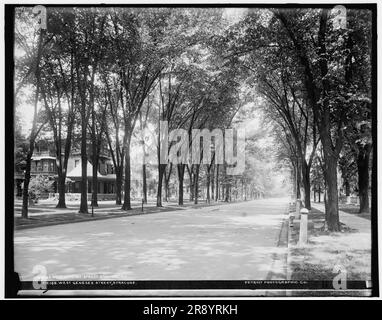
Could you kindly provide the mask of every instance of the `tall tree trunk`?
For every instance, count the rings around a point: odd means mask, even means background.
[[[97,194],[98,196],[98,177],[97,175],[98,163],[97,144],[95,130],[95,117],[94,106],[93,104],[92,117],[92,168],[92,196],[91,205],[94,207],[98,207]]]
[[[37,80],[36,92],[35,96],[33,117],[32,128],[30,135],[29,144],[29,150],[27,156],[26,163],[26,167],[24,177],[23,195],[22,210],[22,218],[28,218],[29,186],[31,175],[30,176],[31,165],[31,161],[33,154],[35,142],[38,132],[37,126],[38,112],[37,108],[40,90],[40,71],[39,64],[41,59],[42,51],[43,37],[45,33],[45,29],[40,29],[38,48],[35,64],[35,68],[34,72]]]
[[[227,173],[226,164],[224,164],[223,167],[223,180],[224,190],[223,194],[224,202],[229,202],[230,192],[230,185],[228,180]]]
[[[88,191],[87,180],[87,153],[86,132],[87,134],[86,125],[87,125],[86,120],[86,114],[85,116],[86,110],[84,106],[82,108],[82,120],[81,127],[82,125],[81,131],[82,135],[81,140],[81,199],[79,213],[82,213],[87,214],[88,212],[87,193]]]
[[[198,204],[199,188],[199,173],[200,165],[198,164],[195,165],[194,182],[194,204]]]
[[[311,210],[310,190],[310,168],[308,164],[303,159],[302,166],[302,176],[304,191],[304,200],[305,208],[309,210]]]
[[[167,202],[168,202],[169,194],[169,190],[168,181],[165,177],[164,182],[164,190],[165,192],[164,197],[164,201]]]
[[[147,204],[147,185],[146,168],[146,164],[143,164],[142,167],[142,185],[143,199],[143,203],[146,204]]]
[[[59,199],[56,208],[66,208],[65,194],[66,192],[66,186],[67,168],[68,162],[71,146],[72,133],[73,127],[73,122],[70,122],[74,120],[68,120],[70,123],[68,126],[68,132],[66,138],[65,145],[64,158],[64,162],[60,161],[59,165],[63,167],[57,168],[58,176],[58,187]],[[61,151],[60,149],[58,153],[56,149],[56,157],[61,156]],[[60,140],[59,147],[61,144],[61,138]]]
[[[340,226],[338,210],[338,196],[337,173],[337,159],[331,159],[325,163],[326,169],[325,178],[327,186],[326,211],[326,219],[329,231],[340,231]]]
[[[121,205],[122,203],[122,189],[123,178],[124,156],[125,158],[124,148],[120,149],[119,137],[118,139],[119,133],[118,126],[116,126],[116,142],[115,153],[112,146],[111,140],[107,126],[105,132],[109,147],[110,154],[111,154],[115,172],[116,175],[115,190],[116,199],[115,197],[116,203],[116,205]]]
[[[98,207],[98,169],[97,171],[98,167],[99,157],[97,153],[96,151],[96,153],[93,157],[93,161],[92,174],[92,202],[91,202],[93,207]]]
[[[189,197],[189,201],[193,201],[194,199],[194,176],[193,172],[194,168],[194,165],[191,165],[191,167],[188,167],[189,181]]]
[[[81,102],[81,187],[80,185],[81,191],[81,197],[79,213],[88,214],[87,192],[88,193],[87,168],[87,129],[88,121],[86,103],[86,94],[80,79],[81,73],[77,64],[76,70],[77,76],[77,84],[79,89]]]
[[[122,203],[122,189],[123,173],[123,169],[122,167],[120,168],[116,168],[116,205],[121,205]]]
[[[216,201],[220,200],[219,183],[219,166],[221,165],[217,164],[216,167],[216,192],[215,199]]]
[[[184,179],[184,175],[185,165],[183,164],[179,164],[177,165],[178,171],[178,203],[179,205],[183,205],[184,203],[184,198],[183,200],[184,195],[183,184]]]
[[[130,147],[131,137],[129,136],[126,140],[124,145],[125,145],[125,169],[124,190],[124,202],[122,206],[122,210],[131,210],[131,194],[130,196],[131,188],[131,173],[130,152]]]
[[[371,145],[367,145],[359,148],[359,152],[357,160],[358,176],[359,199],[360,203],[360,207],[359,212],[361,213],[366,212],[369,208],[369,195],[368,191],[369,187],[369,161],[370,157]]]
[[[142,112],[140,112],[139,115],[139,120],[141,136],[142,156],[142,200],[144,204],[147,204],[147,182],[146,161],[146,152],[144,136],[143,129],[143,125]],[[150,109],[149,98],[150,97],[147,98],[148,106],[147,115],[149,110]],[[147,117],[147,116],[146,117],[145,121],[146,123]]]
[[[345,194],[347,197],[350,196],[350,184],[347,178],[346,179],[344,183],[345,190]]]
[[[57,185],[59,196],[59,200],[57,205],[56,208],[66,208],[65,199],[65,188],[66,168],[65,171],[65,176],[63,176],[64,174],[61,151],[61,139],[62,127],[61,129],[62,121],[61,123],[62,116],[60,98],[58,98],[59,121],[58,128],[58,136],[54,131],[54,137],[56,148],[55,146],[56,152],[56,158],[57,172],[58,178]],[[45,96],[45,91],[44,93],[44,98]],[[53,125],[54,127],[54,122]]]
[[[167,165],[165,169],[164,175],[165,191],[165,196],[164,200],[167,202],[169,201],[170,193],[169,184],[172,171],[172,163],[169,164],[171,165]],[[167,174],[168,171],[168,176]]]
[[[56,208],[66,208],[65,193],[65,188],[66,174],[60,173],[58,175],[58,187],[59,199]]]
[[[213,163],[211,171],[211,180],[210,178],[211,184],[211,200],[214,200],[215,196],[215,166]]]
[[[30,176],[31,164],[31,160],[34,148],[34,138],[32,144],[32,140],[31,138],[30,144],[29,151],[27,155],[26,163],[26,167],[24,176],[23,193],[22,213],[22,217],[24,218],[28,218],[29,190],[29,186],[31,175]]]
[[[229,202],[230,198],[230,185],[227,183],[225,183],[225,193],[224,200],[225,202]]]
[[[71,82],[72,82],[71,91],[71,95],[70,102],[68,101],[69,110],[67,118],[67,131],[64,150],[64,162],[60,161],[58,162],[60,167],[57,171],[58,171],[58,182],[59,200],[56,208],[66,208],[65,189],[66,180],[67,174],[67,167],[71,149],[72,142],[73,128],[75,120],[74,101],[75,101],[74,70],[74,56],[71,52],[70,68]],[[56,148],[56,157],[61,157],[61,142],[62,144],[61,135],[61,120],[59,120],[60,127],[59,128],[59,142]],[[61,119],[61,104],[59,104],[60,113],[59,115]],[[62,73],[64,71],[61,69]]]
[[[297,163],[296,166],[296,171],[297,169],[296,176],[296,197],[297,199],[301,199],[301,172],[299,163]]]
[[[208,205],[210,202],[210,182],[211,178],[210,174],[211,166],[210,168],[207,164],[207,175],[206,179],[207,177],[206,186],[206,198]]]
[[[165,164],[158,164],[158,177],[157,196],[157,201],[156,206],[158,207],[162,207],[162,189],[163,181],[165,170],[167,165]]]

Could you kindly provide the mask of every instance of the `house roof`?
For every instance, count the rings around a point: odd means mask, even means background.
[[[103,177],[109,180],[116,180],[116,174],[109,174],[102,176]]]
[[[72,178],[78,177],[82,177],[82,167],[81,165],[77,165],[74,169],[67,174],[67,177]],[[93,167],[90,163],[91,162],[87,162],[87,177],[92,177]],[[100,174],[97,169],[97,176],[101,176],[101,174]]]
[[[81,178],[82,176],[82,167],[81,165],[77,165],[74,169],[67,174],[67,177],[70,178]],[[98,179],[103,180],[109,180],[113,181],[116,180],[116,175],[114,174],[110,174],[104,175],[100,174],[98,170],[97,171],[97,175]],[[93,174],[93,167],[91,163],[89,162],[87,162],[87,176],[88,178],[92,178],[93,177],[92,172]]]
[[[30,159],[35,160],[50,159],[54,160],[57,158],[55,157],[49,156],[45,156],[41,155],[43,156],[35,156]]]

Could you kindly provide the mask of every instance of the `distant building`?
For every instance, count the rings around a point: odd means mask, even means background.
[[[114,173],[113,166],[112,162],[109,157],[100,154],[97,173],[98,183],[97,189],[98,193],[102,193],[106,194],[115,193],[115,188],[116,176]],[[68,185],[68,192],[75,193],[80,193],[80,185],[82,177],[82,168],[81,155],[78,153],[70,156],[68,163],[67,174],[67,178],[70,179]],[[93,168],[92,164],[88,160],[87,167],[88,189],[88,193],[92,193],[92,186]]]
[[[58,179],[56,158],[53,147],[44,140],[42,148],[40,144],[36,149],[37,151],[33,154],[31,162],[31,178],[40,175],[47,176],[54,181],[54,192],[57,193],[57,179]],[[114,194],[116,189],[115,187],[116,177],[111,159],[106,154],[101,154],[99,157],[99,161],[97,173],[98,183],[97,189],[99,194]],[[75,151],[70,154],[68,161],[66,183],[66,193],[80,193],[80,186],[82,178],[81,166],[81,154]],[[17,196],[21,196],[22,192],[24,177],[24,172],[15,172],[15,192]],[[87,167],[88,193],[92,193],[92,186],[93,168],[91,162],[88,160]],[[87,156],[90,161],[92,157],[91,154]]]

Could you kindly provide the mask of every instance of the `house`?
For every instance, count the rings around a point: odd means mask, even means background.
[[[57,170],[57,163],[54,148],[51,143],[47,144],[44,140],[41,144],[37,143],[36,151],[34,153],[31,160],[31,176],[32,178],[38,175],[43,175],[48,177],[52,180],[54,180],[54,193],[57,193],[57,181],[58,177]],[[100,195],[100,199],[105,198],[114,198],[115,190],[116,177],[111,159],[104,152],[99,155],[99,160],[97,173],[98,183],[97,190]],[[66,183],[66,193],[80,193],[80,188],[82,177],[81,153],[74,151],[70,155],[68,161]],[[24,176],[24,172],[15,172],[15,192],[16,196],[21,196],[22,192]],[[92,160],[91,153],[88,157],[87,168],[88,193],[92,193],[93,167],[90,161]],[[102,197],[102,194],[109,195],[109,197]]]
[[[99,162],[97,170],[98,185],[97,187],[98,193],[103,194],[115,194],[115,186],[116,176],[113,171],[113,166],[112,162],[109,157],[100,154],[99,158]],[[80,193],[80,186],[82,178],[82,164],[81,157],[80,153],[76,153],[71,155],[68,161],[67,174],[67,178],[70,179],[69,186],[69,192],[74,193]],[[91,193],[93,189],[92,188],[93,168],[92,164],[88,160],[87,167],[88,193]]]
[[[31,178],[32,178],[38,175],[42,175],[50,177],[53,180],[57,180],[57,174],[56,157],[54,157],[50,151],[36,151],[33,155],[31,161]],[[16,196],[22,196],[23,183],[24,179],[24,172],[15,172],[14,178],[15,182],[15,190]],[[56,183],[54,183],[55,193],[57,188]]]

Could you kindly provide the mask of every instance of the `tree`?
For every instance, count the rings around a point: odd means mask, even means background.
[[[97,107],[95,106],[93,107],[92,114],[91,137],[92,141],[92,170],[93,168],[92,177],[92,206],[98,207],[98,202],[97,198],[98,192],[98,174],[99,160],[104,140],[103,137],[106,130],[106,121],[107,101],[107,97],[106,99],[98,89],[96,93],[97,97]]]
[[[159,76],[163,68],[162,55],[164,49],[159,46],[162,45],[161,39],[164,35],[162,30],[157,26],[152,24],[151,18],[156,19],[156,13],[160,16],[161,12],[149,11],[145,17],[145,12],[130,12],[126,10],[115,12],[110,13],[112,26],[109,31],[117,53],[125,51],[127,55],[115,57],[116,65],[116,74],[118,81],[121,107],[123,115],[123,127],[124,131],[123,144],[125,148],[124,155],[125,174],[124,189],[124,201],[122,207],[123,210],[131,210],[131,204],[130,191],[131,189],[131,180],[130,147],[132,134],[142,107],[145,100],[155,82]]]
[[[16,69],[16,73],[19,77],[17,79],[21,79],[16,87],[15,96],[21,89],[23,85],[29,81],[35,88],[33,106],[33,116],[31,132],[28,139],[29,141],[29,146],[26,158],[23,191],[22,216],[24,218],[28,218],[28,209],[29,185],[31,177],[30,173],[31,167],[31,161],[34,149],[35,142],[38,135],[45,123],[45,119],[40,115],[43,115],[39,112],[38,105],[40,93],[40,87],[38,81],[40,74],[40,63],[43,51],[49,40],[45,40],[45,30],[27,22],[33,21],[31,11],[20,11],[22,10],[16,12],[16,26],[15,39],[16,47],[23,52],[25,59]],[[31,44],[29,39],[34,39],[37,35],[37,46],[32,42]],[[24,33],[31,29],[32,34],[27,35],[30,37],[25,37]],[[30,79],[33,74],[34,79]]]
[[[25,170],[26,166],[26,162],[28,151],[29,144],[26,136],[22,131],[22,127],[20,115],[19,116],[16,110],[14,117],[14,128],[15,128],[14,132],[15,138],[15,158],[14,163],[16,172],[22,172]]]
[[[275,17],[279,20],[285,29],[293,47],[298,61],[304,71],[304,83],[307,94],[308,103],[314,115],[320,136],[323,149],[323,157],[324,173],[327,190],[327,200],[326,213],[328,230],[338,231],[340,227],[338,212],[337,166],[339,155],[343,145],[344,137],[344,128],[347,118],[352,112],[354,100],[363,100],[364,94],[354,89],[351,82],[352,61],[359,59],[354,54],[355,40],[352,36],[354,30],[346,28],[335,29],[330,18],[330,12],[327,8],[320,10],[303,10],[293,13],[286,11],[274,10]],[[311,21],[318,21],[318,30],[312,27]],[[348,14],[349,24],[352,19],[361,18]],[[305,36],[310,33],[310,37]]]
[[[88,213],[87,194],[87,165],[88,161],[87,150],[87,127],[90,116],[94,117],[95,93],[95,84],[96,74],[99,67],[101,58],[103,54],[103,50],[106,46],[104,29],[105,25],[106,15],[99,9],[94,9],[91,10],[74,8],[75,18],[73,28],[75,32],[71,45],[74,51],[74,60],[77,90],[79,97],[80,105],[81,127],[81,200],[79,213]],[[92,146],[93,156],[96,157],[96,142],[93,138]],[[97,170],[95,158],[93,160],[93,174]],[[96,122],[92,120],[92,129],[93,137],[95,137],[94,127]]]
[[[73,33],[71,26],[74,18],[73,13],[69,11],[63,12],[51,10],[49,15],[50,17],[48,34],[52,39],[50,50],[44,55],[41,73],[37,79],[40,87],[45,109],[50,127],[53,132],[53,136],[55,147],[59,200],[56,208],[66,208],[65,197],[65,191],[67,168],[72,142],[73,129],[75,124],[75,107],[76,97],[74,67],[74,57],[73,50],[70,46]],[[65,130],[67,135],[62,134]]]
[[[109,83],[110,79],[106,72],[104,72],[104,80],[106,100],[105,105],[107,107],[106,120],[108,124],[111,123],[111,125],[106,125],[105,132],[109,147],[109,151],[111,155],[116,176],[116,205],[122,205],[122,192],[123,172],[125,152],[125,147],[121,141],[120,133],[122,130],[122,124],[121,117],[122,119],[119,94],[117,90],[111,88],[118,88],[118,85],[114,82],[111,86]]]

